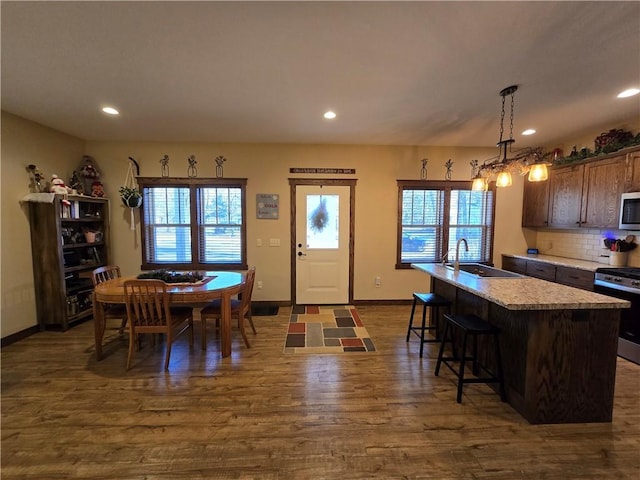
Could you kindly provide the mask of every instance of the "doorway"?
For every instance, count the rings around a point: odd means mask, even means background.
[[[320,305],[335,304],[347,304],[353,302],[353,289],[355,189],[356,180],[320,179],[289,179],[291,198],[291,294],[292,304]]]

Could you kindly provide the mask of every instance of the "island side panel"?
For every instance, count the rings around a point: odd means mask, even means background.
[[[557,423],[610,422],[612,417],[617,355],[617,343],[620,309],[605,310],[581,310],[541,311],[538,318],[529,325],[528,355],[526,418],[533,423]]]

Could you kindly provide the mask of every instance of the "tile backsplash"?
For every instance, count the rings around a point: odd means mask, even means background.
[[[640,231],[631,231],[586,229],[584,230],[538,230],[536,237],[536,245],[530,246],[537,248],[541,254],[558,256],[604,263],[608,263],[609,252],[604,245],[604,238],[624,239],[628,235],[635,235],[634,243],[640,243]],[[627,266],[640,267],[640,245],[628,253]]]

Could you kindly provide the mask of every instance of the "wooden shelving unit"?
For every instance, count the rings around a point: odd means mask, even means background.
[[[42,201],[29,201],[34,280],[38,322],[41,330],[50,327],[66,330],[76,323],[86,319],[92,315],[92,294],[93,290],[91,275],[93,269],[108,264],[109,212],[109,203],[107,199],[82,196],[70,196],[55,195],[52,202]],[[45,194],[33,199],[42,200],[51,199],[50,195]],[[66,205],[62,200],[67,200],[71,205]]]

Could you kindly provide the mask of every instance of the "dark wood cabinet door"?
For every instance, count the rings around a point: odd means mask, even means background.
[[[524,187],[522,222],[522,227],[544,227],[548,226],[549,188],[549,181],[537,182],[530,182],[525,180]]]
[[[626,173],[625,180],[625,192],[633,192],[640,191],[640,151],[627,153],[625,160]]]
[[[556,269],[556,282],[585,290],[593,291],[595,275],[595,272],[583,270],[577,268],[558,266]]]
[[[580,226],[581,218],[581,206],[583,190],[584,168],[584,164],[580,164],[552,169],[550,173],[549,190],[549,226],[560,228],[575,228]]]
[[[527,261],[524,259],[512,257],[506,255],[502,255],[502,269],[505,270],[515,272],[515,273],[526,274],[526,265]]]
[[[618,227],[621,194],[624,190],[625,172],[625,157],[623,156],[589,163],[585,165],[581,222],[581,227],[592,228],[599,228]]]

